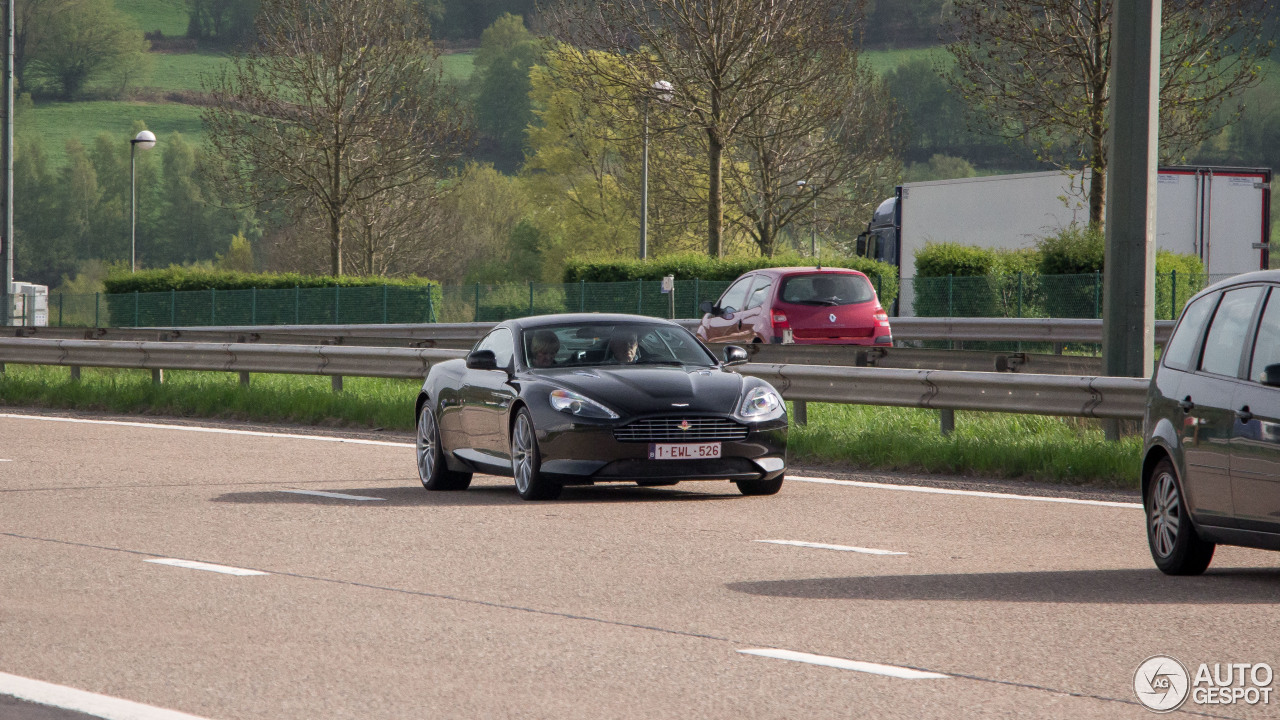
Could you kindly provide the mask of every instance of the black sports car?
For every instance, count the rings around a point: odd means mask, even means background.
[[[730,346],[721,360],[687,330],[669,321],[630,315],[566,314],[511,320],[498,325],[463,359],[448,361],[432,367],[417,400],[417,459],[420,478],[427,490],[460,490],[468,487],[474,472],[513,476],[518,493],[525,499],[553,499],[564,485],[620,480],[646,485],[671,485],[684,480],[732,480],[745,495],[769,495],[781,489],[786,466],[787,416],[780,394],[767,382],[735,373],[727,368],[747,362],[744,349]]]

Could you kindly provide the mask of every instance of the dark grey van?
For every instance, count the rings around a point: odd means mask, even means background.
[[[1144,453],[1142,483],[1149,544],[1156,566],[1169,575],[1201,574],[1211,562],[1216,543],[1280,550],[1280,271],[1262,271],[1236,276],[1204,290],[1189,301],[1151,379],[1144,425]]]

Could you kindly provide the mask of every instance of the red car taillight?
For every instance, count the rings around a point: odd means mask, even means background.
[[[790,328],[790,325],[787,316],[782,312],[774,310],[771,315],[772,324],[775,330],[781,330]]]

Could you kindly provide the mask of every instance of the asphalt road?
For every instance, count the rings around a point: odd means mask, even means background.
[[[417,718],[1146,718],[1133,689],[1135,669],[1150,655],[1171,654],[1194,672],[1199,663],[1266,662],[1279,669],[1280,554],[1223,547],[1203,578],[1166,578],[1150,563],[1136,498],[1064,493],[1083,502],[917,491],[904,477],[840,476],[835,483],[790,480],[777,497],[745,498],[729,483],[568,488],[558,502],[524,503],[505,479],[479,476],[466,493],[428,493],[417,483],[412,450],[401,444],[57,420],[0,415],[0,672],[212,719]],[[1280,697],[1267,705],[1183,706],[1183,713],[1242,718],[1280,717]],[[744,652],[788,651],[879,665],[845,669]],[[1,718],[81,717],[10,700],[0,702]],[[155,562],[194,561],[266,574],[234,575]],[[376,500],[298,494],[300,489]]]

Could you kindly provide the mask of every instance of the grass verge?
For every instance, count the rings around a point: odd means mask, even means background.
[[[1108,443],[1094,423],[1072,419],[957,411],[956,430],[949,438],[940,436],[936,411],[899,408],[809,403],[809,425],[793,427],[789,440],[791,461],[838,463],[866,469],[919,471],[1029,479],[1130,488],[1137,487],[1141,439],[1132,436],[1118,443]],[[420,382],[369,378],[346,378],[344,393],[332,393],[328,377],[253,374],[249,388],[240,386],[234,373],[167,371],[164,385],[153,385],[148,371],[85,368],[79,382],[70,381],[68,368],[10,365],[0,379],[0,405],[102,411],[125,414],[167,415],[413,431],[413,405]]]

